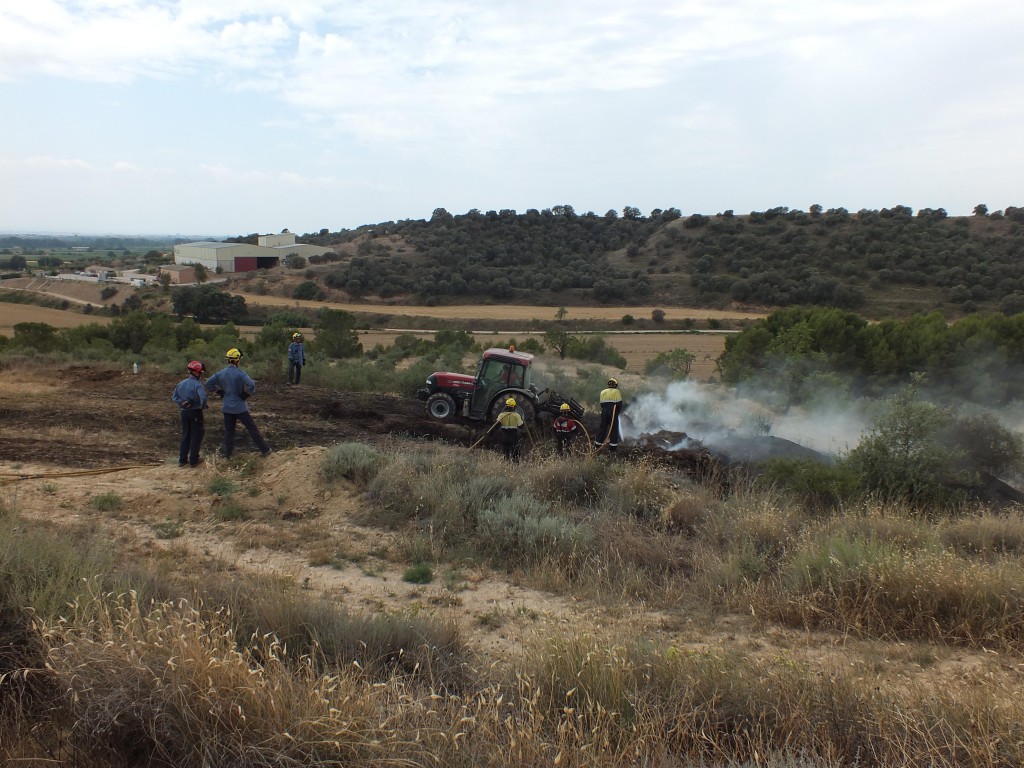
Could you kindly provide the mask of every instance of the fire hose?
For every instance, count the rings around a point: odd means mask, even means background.
[[[162,465],[162,463],[151,463],[153,464],[134,465],[62,472],[48,473],[34,473],[30,474],[18,473],[0,473],[0,485],[23,480],[86,476],[103,474],[135,469],[148,468]]]
[[[613,406],[611,417],[608,430],[601,444],[594,449],[593,454],[595,455],[599,452],[606,446],[615,427],[615,420],[619,409],[620,403],[615,403]]]

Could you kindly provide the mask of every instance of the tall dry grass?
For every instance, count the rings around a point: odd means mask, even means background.
[[[62,754],[76,754],[79,765],[270,766],[337,766],[392,765],[517,767],[527,765],[591,766],[752,765],[811,766],[1010,766],[1024,761],[1023,703],[1005,676],[956,681],[935,688],[910,682],[884,687],[838,656],[815,668],[791,656],[759,658],[734,652],[655,645],[630,637],[614,642],[577,633],[536,643],[515,667],[480,667],[470,687],[457,694],[429,689],[396,676],[375,682],[350,669],[325,674],[307,657],[294,658],[275,636],[240,638],[224,614],[209,615],[183,602],[162,604],[144,612],[132,598],[105,596],[100,610],[72,615],[42,627],[50,675],[64,695],[55,699],[45,718]]]

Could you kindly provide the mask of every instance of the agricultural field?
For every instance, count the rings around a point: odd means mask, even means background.
[[[355,313],[369,313],[386,314],[398,317],[428,317],[440,320],[522,321],[537,320],[548,322],[554,320],[560,306],[546,306],[487,304],[464,304],[448,306],[431,306],[396,304],[330,303],[292,299],[284,297],[235,292],[245,298],[247,304],[258,306],[317,308],[326,306]],[[660,307],[648,306],[566,306],[565,322],[588,320],[619,322],[627,314],[637,318],[650,318],[653,311]],[[665,314],[665,321],[670,322],[684,319],[705,320],[753,320],[765,317],[765,313],[693,308],[661,307]]]
[[[645,364],[660,353],[684,348],[696,357],[691,370],[691,378],[701,381],[710,380],[716,373],[715,361],[724,350],[728,332],[694,332],[663,333],[616,331],[605,335],[607,343],[618,351],[627,361],[626,369],[635,373],[643,372]],[[359,331],[359,338],[364,350],[368,351],[379,344],[385,347],[390,346],[396,337],[408,331],[384,330]],[[474,340],[485,347],[506,344],[511,336],[520,341],[533,337],[543,342],[543,333],[532,332],[512,332],[502,335],[483,333],[474,333]],[[431,330],[413,333],[417,338],[432,339],[435,335]]]
[[[109,323],[110,317],[90,315],[28,304],[19,304],[0,302],[0,333],[9,337],[13,335],[13,326],[18,323],[29,322],[45,323],[56,328],[70,328],[89,323]]]

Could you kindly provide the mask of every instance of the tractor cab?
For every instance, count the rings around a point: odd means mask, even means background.
[[[508,396],[516,397],[516,393],[508,390],[519,390],[524,394],[531,391],[531,370],[533,355],[499,348],[492,348],[483,352],[475,377],[474,391],[469,403],[469,414],[471,418],[485,419],[491,417],[490,411],[499,395],[501,405]]]

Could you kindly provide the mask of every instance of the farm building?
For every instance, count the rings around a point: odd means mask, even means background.
[[[329,251],[327,247],[296,243],[294,234],[285,232],[279,235],[260,236],[256,245],[241,243],[230,243],[209,241],[181,244],[174,247],[174,263],[180,265],[193,264],[202,264],[211,272],[242,272],[279,267],[286,256],[294,254],[307,258],[324,254]]]
[[[171,284],[188,284],[196,282],[196,276],[194,267],[190,265],[176,264],[158,266],[158,274],[169,274]]]

